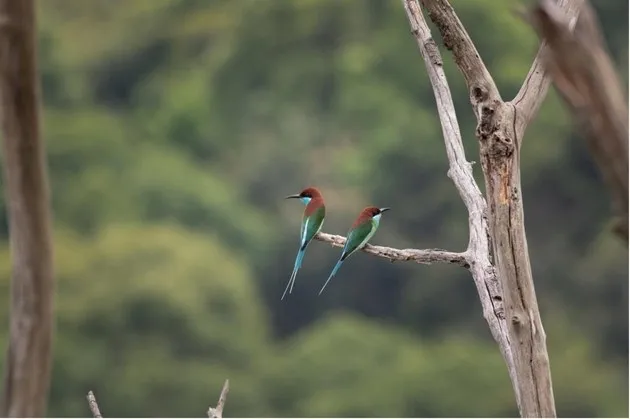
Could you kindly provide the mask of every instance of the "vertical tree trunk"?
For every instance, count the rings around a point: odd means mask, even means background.
[[[515,108],[510,103],[496,103],[493,105],[483,104],[477,132],[481,145],[480,150],[489,210],[488,215],[496,269],[502,286],[508,329],[514,360],[522,417],[556,417],[549,361],[546,346],[546,335],[544,331],[537,302],[531,268],[525,231],[520,176],[520,149],[522,142],[517,133]]]
[[[532,275],[525,232],[520,177],[520,148],[525,127],[529,121],[519,117],[522,108],[511,102],[504,102],[493,80],[465,29],[447,0],[422,0],[423,5],[440,32],[447,48],[453,51],[455,62],[463,73],[469,90],[470,100],[478,122],[476,132],[480,145],[481,163],[485,180],[488,209],[487,215],[497,277],[501,285],[508,334],[514,366],[513,380],[521,417],[556,417],[549,361],[546,346],[546,338],[539,312]],[[543,93],[532,90],[534,96]],[[528,98],[524,103],[536,101]],[[529,111],[529,119],[533,116]]]
[[[49,197],[44,151],[40,138],[39,113],[39,88],[36,55],[36,28],[34,0],[0,0],[0,108],[3,142],[4,178],[13,268],[11,287],[10,337],[5,366],[4,389],[1,414],[5,417],[40,417],[45,414],[50,378],[53,329],[53,297],[54,285],[52,263],[52,247],[50,230]]]
[[[509,350],[502,350],[515,391],[521,417],[555,417],[556,413],[546,339],[537,302],[529,257],[524,221],[520,174],[520,151],[525,130],[539,108],[546,93],[549,82],[545,73],[540,71],[540,54],[536,59],[520,91],[514,100],[507,102],[502,99],[498,89],[469,36],[448,0],[419,0],[441,34],[445,47],[452,51],[454,60],[464,77],[468,88],[470,101],[477,120],[476,136],[479,141],[481,162],[485,180],[487,205],[486,214],[495,270],[501,286],[505,317],[499,320],[500,326],[493,335],[501,348],[508,342]],[[418,26],[426,26],[417,0],[402,0],[414,33],[424,56],[428,50],[424,44],[428,41],[419,36]],[[558,0],[559,9],[567,12],[569,18],[578,14],[579,1]],[[434,77],[431,84],[441,83],[441,77]],[[428,67],[440,65],[428,59]],[[445,118],[444,112],[440,112],[440,117]]]

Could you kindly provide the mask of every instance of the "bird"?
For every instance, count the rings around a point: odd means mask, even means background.
[[[358,250],[363,248],[374,235],[379,227],[380,221],[382,214],[391,209],[387,207],[381,208],[369,206],[362,210],[347,234],[347,238],[340,257],[327,280],[321,289],[318,295],[322,295],[321,294],[331,279],[334,277],[344,261],[351,255]]]
[[[317,233],[321,231],[324,222],[326,211],[324,199],[320,191],[315,187],[308,187],[298,194],[290,195],[284,199],[299,199],[302,203],[306,205],[303,215],[300,232],[300,246],[295,261],[293,271],[281,299],[284,299],[287,292],[291,293],[294,285],[297,273],[301,266],[305,252],[309,244]]]

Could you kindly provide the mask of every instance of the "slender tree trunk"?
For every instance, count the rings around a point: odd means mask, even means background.
[[[13,269],[11,288],[10,335],[5,367],[3,400],[0,414],[5,417],[40,417],[45,414],[51,373],[51,351],[53,332],[53,296],[54,288],[49,206],[49,194],[43,144],[40,139],[39,106],[39,87],[36,56],[36,28],[34,0],[0,0],[0,110],[3,140],[4,178]]]

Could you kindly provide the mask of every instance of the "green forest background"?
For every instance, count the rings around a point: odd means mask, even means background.
[[[323,189],[329,210],[324,231],[343,235],[359,210],[369,204],[391,207],[372,243],[396,247],[464,249],[467,242],[467,213],[450,179],[432,89],[399,0],[47,0],[39,2],[40,71],[43,83],[43,116],[54,208],[57,324],[49,416],[89,416],[85,394],[93,389],[105,416],[202,416],[216,401],[224,379],[232,381],[225,416],[513,416],[518,414],[506,369],[484,321],[472,280],[466,270],[453,266],[394,263],[364,254],[351,257],[320,298],[316,295],[341,251],[318,241],[309,248],[293,294],[280,302],[297,250],[302,204],[282,198],[312,184]],[[583,140],[553,91],[525,137],[522,155],[523,191],[527,232],[535,282],[548,341],[557,409],[559,416],[628,416],[628,248],[611,234],[610,198]],[[524,1],[456,0],[452,1],[506,99],[519,89],[538,46],[534,32],[514,12]],[[625,87],[628,82],[628,1],[595,0],[594,4]],[[478,161],[475,125],[465,85],[448,52],[444,50],[445,66],[459,116],[468,159]],[[4,197],[0,203],[0,344],[7,347],[10,262]],[[483,180],[478,163],[474,175]]]

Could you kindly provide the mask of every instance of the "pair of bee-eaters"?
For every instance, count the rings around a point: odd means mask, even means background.
[[[324,221],[326,212],[324,200],[320,191],[314,187],[308,187],[298,194],[286,196],[287,200],[291,198],[300,199],[306,206],[303,216],[300,233],[300,246],[296,258],[292,274],[281,298],[282,300],[287,292],[291,293],[294,285],[297,273],[301,266],[306,249],[315,236],[321,231]],[[363,209],[348,232],[346,241],[340,257],[327,280],[319,292],[320,296],[329,282],[335,275],[345,260],[356,251],[364,247],[373,236],[378,228],[382,213],[390,209],[370,206]]]

